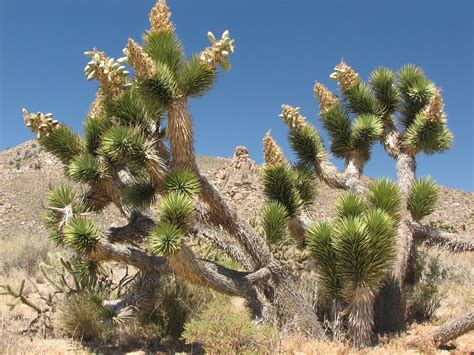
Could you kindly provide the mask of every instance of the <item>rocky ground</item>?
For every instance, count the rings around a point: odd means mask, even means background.
[[[18,243],[13,242],[20,238],[33,246],[37,245],[48,250],[47,241],[47,232],[42,224],[45,200],[49,187],[66,181],[60,164],[53,157],[42,150],[36,142],[30,141],[0,153],[0,241],[2,245],[0,252],[0,263],[5,263],[14,248],[18,248]],[[259,182],[259,166],[249,158],[234,160],[211,157],[200,157],[198,161],[201,170],[225,196],[231,206],[235,208],[240,216],[249,222],[258,215],[264,199]],[[413,328],[413,335],[430,329],[436,325],[474,307],[474,257],[469,253],[454,254],[447,251],[436,251],[453,273],[453,278],[442,285],[444,295],[441,307],[434,322]],[[474,234],[474,193],[442,187],[439,202],[435,211],[424,223],[433,224],[443,229],[464,234]],[[333,214],[331,206],[333,202],[341,192],[318,183],[318,197],[313,206],[305,212],[314,220],[330,218]],[[14,343],[19,335],[12,331],[5,331],[27,323],[28,313],[25,309],[20,315],[7,311],[3,297],[0,301],[2,313],[2,329],[0,346]],[[58,344],[47,338],[38,349],[29,347],[16,350],[53,352],[59,348],[59,352],[84,350],[79,343],[57,338]],[[123,222],[115,209],[110,208],[100,215],[100,221],[103,226],[119,225]],[[469,334],[457,340],[458,349],[466,351],[474,350],[474,335]],[[313,352],[315,344],[299,339],[292,345],[294,351]],[[297,251],[289,248],[285,254],[286,259],[298,258]],[[8,280],[18,282],[14,269],[6,276]],[[306,257],[301,257],[301,265],[295,265],[300,269],[307,269]],[[5,268],[0,264],[0,271]]]

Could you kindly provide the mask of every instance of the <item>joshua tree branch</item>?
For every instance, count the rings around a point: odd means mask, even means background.
[[[443,246],[453,251],[474,251],[474,238],[470,236],[462,236],[458,234],[445,232],[435,228],[428,226],[422,225],[416,222],[411,222],[409,225],[410,231],[412,232],[413,236],[416,241],[421,241],[425,242],[429,245]]]
[[[431,342],[438,346],[458,337],[474,329],[474,312],[469,312],[457,318],[450,322],[445,323],[437,328],[429,334],[425,336],[421,336],[410,342],[409,345],[414,346],[421,345],[426,342]]]

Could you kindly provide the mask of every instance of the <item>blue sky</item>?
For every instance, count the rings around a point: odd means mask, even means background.
[[[197,152],[202,155],[231,156],[236,145],[246,145],[255,160],[262,161],[261,139],[269,128],[288,154],[292,156],[286,138],[286,127],[277,117],[284,102],[301,108],[303,114],[319,127],[316,102],[312,93],[313,81],[318,80],[336,91],[336,83],[329,79],[329,74],[342,57],[365,78],[376,66],[386,66],[397,70],[406,63],[413,63],[423,67],[426,73],[443,91],[449,125],[455,136],[454,148],[446,154],[418,157],[418,175],[431,174],[440,184],[474,192],[473,135],[473,77],[473,1],[444,1],[422,0],[382,1],[378,0],[350,1],[266,1],[168,0],[178,32],[188,54],[200,51],[209,44],[205,33],[210,30],[219,35],[227,28],[236,41],[236,52],[232,59],[233,70],[229,73],[222,73],[213,91],[191,104],[195,127]],[[129,36],[138,41],[148,26],[148,14],[154,0],[117,1],[113,0],[0,0],[0,124],[0,150],[12,147],[33,137],[23,125],[20,108],[25,107],[31,111],[53,112],[56,118],[79,130],[96,91],[96,83],[86,81],[82,73],[87,60],[83,52],[94,47],[104,50],[108,56],[119,57]],[[394,176],[394,163],[378,146],[364,173],[371,176]]]

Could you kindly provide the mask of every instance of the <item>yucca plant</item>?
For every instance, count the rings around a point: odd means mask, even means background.
[[[415,181],[411,188],[409,193],[407,205],[412,217],[415,221],[419,221],[425,217],[429,215],[434,211],[438,196],[439,189],[436,183],[429,177],[425,177]]]
[[[284,104],[280,116],[289,128],[288,139],[300,163],[312,167],[317,177],[329,186],[349,191],[353,194],[344,196],[348,199],[347,212],[338,207],[339,215],[355,213],[360,206],[355,195],[363,196],[368,209],[378,208],[389,214],[399,227],[397,233],[400,239],[397,258],[377,301],[376,328],[382,332],[403,330],[404,299],[406,295],[403,285],[407,271],[414,262],[413,254],[414,236],[416,232],[417,239],[430,237],[432,231],[418,223],[420,219],[433,211],[434,189],[426,184],[416,182],[416,156],[421,153],[430,154],[445,152],[452,145],[452,135],[448,128],[441,92],[432,81],[428,79],[421,68],[411,64],[402,67],[398,72],[382,67],[377,68],[370,73],[369,79],[366,83],[351,66],[341,60],[329,77],[337,81],[339,94],[335,95],[324,84],[316,82],[313,93],[319,102],[319,117],[323,127],[328,131],[330,142],[329,151],[326,151],[322,138],[316,127],[300,114],[300,108]],[[363,170],[372,153],[372,147],[379,141],[389,155],[397,162],[397,188],[385,180],[367,188],[362,179]],[[339,169],[329,160],[330,154],[344,160],[344,171]],[[449,240],[456,246],[453,236],[443,235],[444,240]],[[425,197],[423,205],[421,196]]]
[[[150,13],[150,27],[144,35],[142,45],[129,38],[122,58],[115,59],[96,49],[84,53],[90,60],[85,69],[86,79],[98,81],[99,87],[84,124],[82,137],[48,114],[23,112],[25,123],[37,136],[41,145],[61,161],[69,178],[81,186],[76,190],[68,186],[55,187],[49,197],[46,221],[54,245],[70,248],[82,262],[77,272],[92,281],[88,272],[106,265],[108,261],[124,263],[139,270],[136,281],[122,301],[109,307],[119,315],[127,310],[150,310],[154,305],[161,275],[172,272],[186,281],[230,295],[245,298],[255,317],[275,314],[275,324],[292,324],[317,338],[325,335],[315,312],[269,248],[289,235],[310,248],[315,256],[325,296],[334,301],[333,320],[341,333],[347,328],[353,342],[359,346],[369,344],[372,334],[374,297],[393,280],[401,295],[412,242],[411,233],[429,234],[417,221],[433,210],[434,188],[424,181],[415,184],[416,155],[422,152],[430,154],[447,150],[453,137],[447,128],[441,93],[419,68],[409,64],[397,73],[385,68],[375,69],[366,84],[347,63],[340,63],[331,77],[337,80],[340,93],[336,96],[318,82],[313,90],[320,103],[320,118],[330,137],[330,151],[326,152],[321,133],[300,114],[300,109],[283,104],[281,116],[288,127],[290,144],[299,161],[293,164],[286,159],[282,150],[268,133],[264,138],[265,165],[260,173],[266,200],[260,222],[266,241],[231,209],[224,198],[199,171],[195,156],[192,123],[188,105],[191,98],[200,98],[212,88],[217,79],[218,69],[230,70],[229,56],[234,52],[233,41],[226,30],[220,39],[209,33],[210,46],[187,58],[176,34],[169,9],[164,0],[158,0]],[[308,227],[304,221],[316,197],[315,177],[333,187],[349,190],[336,204],[337,220]],[[362,177],[363,169],[378,141],[397,162],[398,187],[386,179],[367,186]],[[230,269],[213,261],[197,257],[187,241],[192,238],[204,238],[239,263],[245,271]],[[127,220],[127,224],[101,231],[92,216],[113,204]],[[402,327],[393,314],[403,314],[403,302],[385,302],[393,308],[392,314],[388,308],[376,309],[375,320],[382,319],[387,324],[376,324],[377,330],[398,330]],[[340,171],[330,160],[331,155],[344,160],[346,170]],[[397,257],[392,256],[395,234],[408,237],[398,241]],[[158,210],[156,216],[148,216],[152,209]],[[394,259],[393,268],[386,272]]]
[[[336,336],[341,330],[340,320],[345,314],[348,320],[347,324],[349,337],[355,346],[363,347],[371,344],[373,339],[374,313],[373,302],[380,287],[395,256],[395,240],[397,224],[396,219],[387,212],[375,205],[367,205],[361,196],[350,193],[345,193],[335,201],[337,219],[331,223],[327,222],[319,222],[308,230],[309,247],[315,259],[320,282],[325,295],[330,298],[332,305],[333,332]],[[387,180],[372,183],[372,190],[391,192],[394,187]]]

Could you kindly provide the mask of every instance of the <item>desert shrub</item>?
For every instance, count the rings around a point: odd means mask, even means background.
[[[112,313],[101,305],[102,299],[98,294],[90,291],[85,291],[75,294],[71,294],[64,298],[59,308],[59,319],[63,329],[66,333],[74,338],[88,340],[105,341],[111,333],[112,327]]]
[[[442,280],[447,277],[447,270],[442,266],[438,255],[433,256],[425,254],[426,252],[421,251],[418,256],[416,265],[415,276],[415,285],[412,292],[409,294],[407,311],[408,315],[407,320],[420,322],[428,320],[433,317],[434,314],[440,305],[441,297],[439,290],[439,286]]]
[[[273,351],[276,345],[277,337],[277,333],[275,329],[266,325],[258,326],[253,323],[248,313],[243,310],[233,310],[228,298],[220,295],[208,305],[202,313],[185,324],[185,330],[182,337],[188,342],[201,344],[206,352],[213,353],[269,353]]]
[[[430,226],[450,233],[458,233],[457,229],[452,225],[444,221],[440,220],[433,220],[435,221],[430,221]]]
[[[190,285],[179,279],[173,276],[162,278],[161,288],[156,301],[154,310],[150,316],[149,320],[145,326],[149,326],[155,324],[161,337],[170,337],[176,339],[180,338],[184,329],[185,324],[190,318],[199,314],[212,299],[213,295],[211,290]]]
[[[17,237],[5,239],[1,241],[2,245],[0,249],[0,269],[3,274],[7,274],[14,269],[20,269],[25,271],[29,275],[34,275],[38,269],[38,264],[45,259],[51,247],[48,239],[40,236],[21,235]]]

